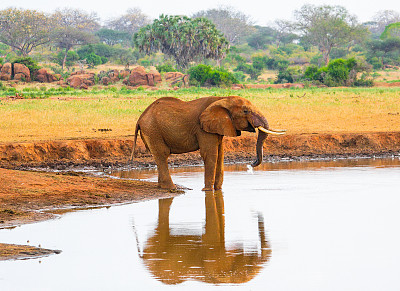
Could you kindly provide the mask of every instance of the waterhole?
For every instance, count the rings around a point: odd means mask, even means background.
[[[0,290],[150,290],[169,289],[194,290],[224,290],[228,289],[250,290],[400,290],[400,247],[400,159],[394,158],[332,161],[326,162],[292,162],[265,164],[258,169],[250,169],[245,165],[232,165],[226,167],[223,191],[212,193],[203,193],[203,167],[173,169],[172,177],[175,183],[193,189],[178,197],[89,210],[82,210],[64,214],[58,219],[0,230],[0,243],[24,244],[62,250],[61,254],[38,259],[7,261],[0,262]],[[116,177],[156,180],[156,171],[112,172]]]

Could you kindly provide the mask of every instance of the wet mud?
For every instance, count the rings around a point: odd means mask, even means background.
[[[61,253],[61,250],[53,250],[30,246],[10,244],[6,244],[0,243],[0,261],[5,260],[27,259],[45,257],[53,254],[57,254]]]

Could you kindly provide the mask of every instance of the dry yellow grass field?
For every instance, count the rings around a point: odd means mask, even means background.
[[[173,96],[186,100],[213,95],[222,96],[239,95],[248,99],[264,112],[272,128],[285,128],[291,133],[366,132],[400,131],[400,88],[375,88],[353,89],[349,88],[299,89],[251,89],[235,91],[220,89],[195,89],[191,88],[174,91],[134,91],[122,94],[121,91],[100,91],[96,93],[89,91],[83,94],[62,96],[53,96],[43,99],[12,99],[4,97],[0,99],[0,143],[29,141],[95,138],[110,138],[127,137],[134,134],[135,122],[146,107],[159,97],[166,96]]]

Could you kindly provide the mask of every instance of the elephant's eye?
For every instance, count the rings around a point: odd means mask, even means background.
[[[243,110],[244,114],[248,114],[250,112],[246,109]]]

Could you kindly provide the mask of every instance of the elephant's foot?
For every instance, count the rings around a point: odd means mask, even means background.
[[[172,191],[176,191],[177,189],[177,187],[172,183],[158,183],[158,187],[162,189],[164,189]]]
[[[219,186],[214,186],[214,188],[217,192],[217,190],[222,190],[222,185],[217,185]]]
[[[213,187],[205,187],[201,190],[204,191],[213,191],[214,190]]]

